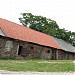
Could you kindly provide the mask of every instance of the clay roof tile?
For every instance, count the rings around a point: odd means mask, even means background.
[[[48,35],[34,30],[26,27],[12,22],[4,19],[0,18],[0,27],[6,36],[11,38],[20,40],[34,43],[46,46],[53,47],[53,48],[62,49],[52,38],[52,37]]]

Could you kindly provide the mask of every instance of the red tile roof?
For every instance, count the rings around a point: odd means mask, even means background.
[[[0,18],[0,27],[6,36],[11,38],[20,40],[34,43],[46,46],[53,47],[53,48],[62,49],[50,36],[45,34],[31,29],[21,25],[14,23],[4,19]]]

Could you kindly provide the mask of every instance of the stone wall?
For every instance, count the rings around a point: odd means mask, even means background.
[[[20,56],[24,58],[33,58],[46,59],[51,59],[51,52],[51,48],[49,48],[42,46],[30,43],[21,41],[15,40],[9,38],[1,37],[0,35],[0,57],[20,57]],[[22,48],[20,55],[18,54],[19,50],[20,45]],[[50,52],[46,52],[49,50]]]
[[[0,36],[0,57],[11,57],[11,58],[15,56],[16,56],[16,46],[15,48],[16,43],[14,46],[14,40],[13,40],[9,38],[7,38]]]
[[[69,52],[67,52],[63,50],[57,50],[57,59],[62,60],[75,60],[75,53]]]
[[[66,51],[67,58],[65,59],[71,60],[69,59],[74,60],[75,60],[75,53],[67,52]]]
[[[57,59],[61,60],[66,59],[66,54],[64,50],[58,50],[57,53],[57,57],[58,55]]]
[[[44,59],[56,59],[60,60],[63,59],[61,60],[66,59],[75,59],[75,53],[66,52],[63,50],[59,50],[52,48],[39,45],[27,42],[19,41],[20,40],[15,40],[10,38],[2,37],[0,35],[0,57],[9,57],[14,58],[12,57],[17,58],[25,58],[23,59],[27,58],[31,58]]]
[[[19,56],[23,56],[23,58],[36,58],[39,59],[37,58],[42,59],[51,59],[51,52],[51,48],[46,47],[35,44],[26,42],[18,41],[16,41],[17,47],[17,54],[18,56],[19,47],[22,46],[22,48],[21,52]],[[46,52],[49,51],[50,51],[50,52]]]

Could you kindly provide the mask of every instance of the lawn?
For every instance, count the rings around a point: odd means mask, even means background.
[[[75,61],[69,60],[0,60],[0,70],[4,70],[17,71],[31,71],[44,72],[63,72],[68,71],[66,72],[71,71],[75,71],[75,63],[72,63]]]

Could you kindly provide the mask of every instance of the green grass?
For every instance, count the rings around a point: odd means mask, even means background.
[[[75,65],[72,60],[0,60],[0,70],[4,70],[17,71],[36,71],[39,72],[37,71],[42,72],[60,72],[71,71],[75,71]]]

